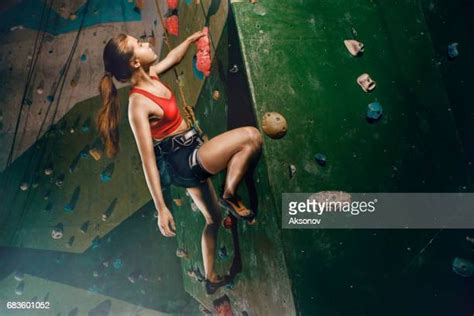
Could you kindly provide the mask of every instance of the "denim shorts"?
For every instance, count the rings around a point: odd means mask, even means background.
[[[168,186],[171,184],[185,188],[196,187],[203,184],[212,174],[204,169],[197,155],[197,151],[204,142],[197,131],[191,128],[179,134],[168,137],[159,142],[154,145],[154,149],[160,176],[160,181],[162,186]]]

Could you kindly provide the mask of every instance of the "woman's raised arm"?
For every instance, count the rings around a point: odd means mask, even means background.
[[[205,35],[205,33],[201,31],[198,31],[187,38],[179,45],[170,51],[165,58],[155,65],[150,67],[152,74],[158,75],[164,72],[180,62],[186,53],[191,43],[192,43],[201,37]]]

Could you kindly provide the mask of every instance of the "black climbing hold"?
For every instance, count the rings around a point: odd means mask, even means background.
[[[325,166],[327,161],[325,155],[321,153],[319,153],[315,155],[315,158],[314,156],[316,162],[321,166]]]

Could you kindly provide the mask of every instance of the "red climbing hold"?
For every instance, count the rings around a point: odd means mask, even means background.
[[[196,66],[199,71],[203,72],[206,77],[210,75],[211,64],[210,45],[209,35],[209,31],[208,27],[204,27],[203,31],[205,35],[197,40],[196,44],[197,50],[197,55],[196,53],[197,61]]]
[[[169,34],[176,36],[178,36],[179,27],[179,23],[178,16],[176,15],[171,15],[173,16],[169,16],[166,20],[166,29]]]
[[[227,215],[223,221],[223,226],[227,229],[232,229],[232,225],[233,226],[235,221],[232,215]]]
[[[167,0],[168,8],[172,10],[177,9],[178,4],[178,0]]]

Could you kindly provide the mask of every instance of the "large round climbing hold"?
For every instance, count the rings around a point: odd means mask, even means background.
[[[266,135],[273,139],[277,139],[281,138],[285,136],[288,128],[286,120],[280,113],[274,112],[268,112],[263,115],[262,121],[262,128]]]

